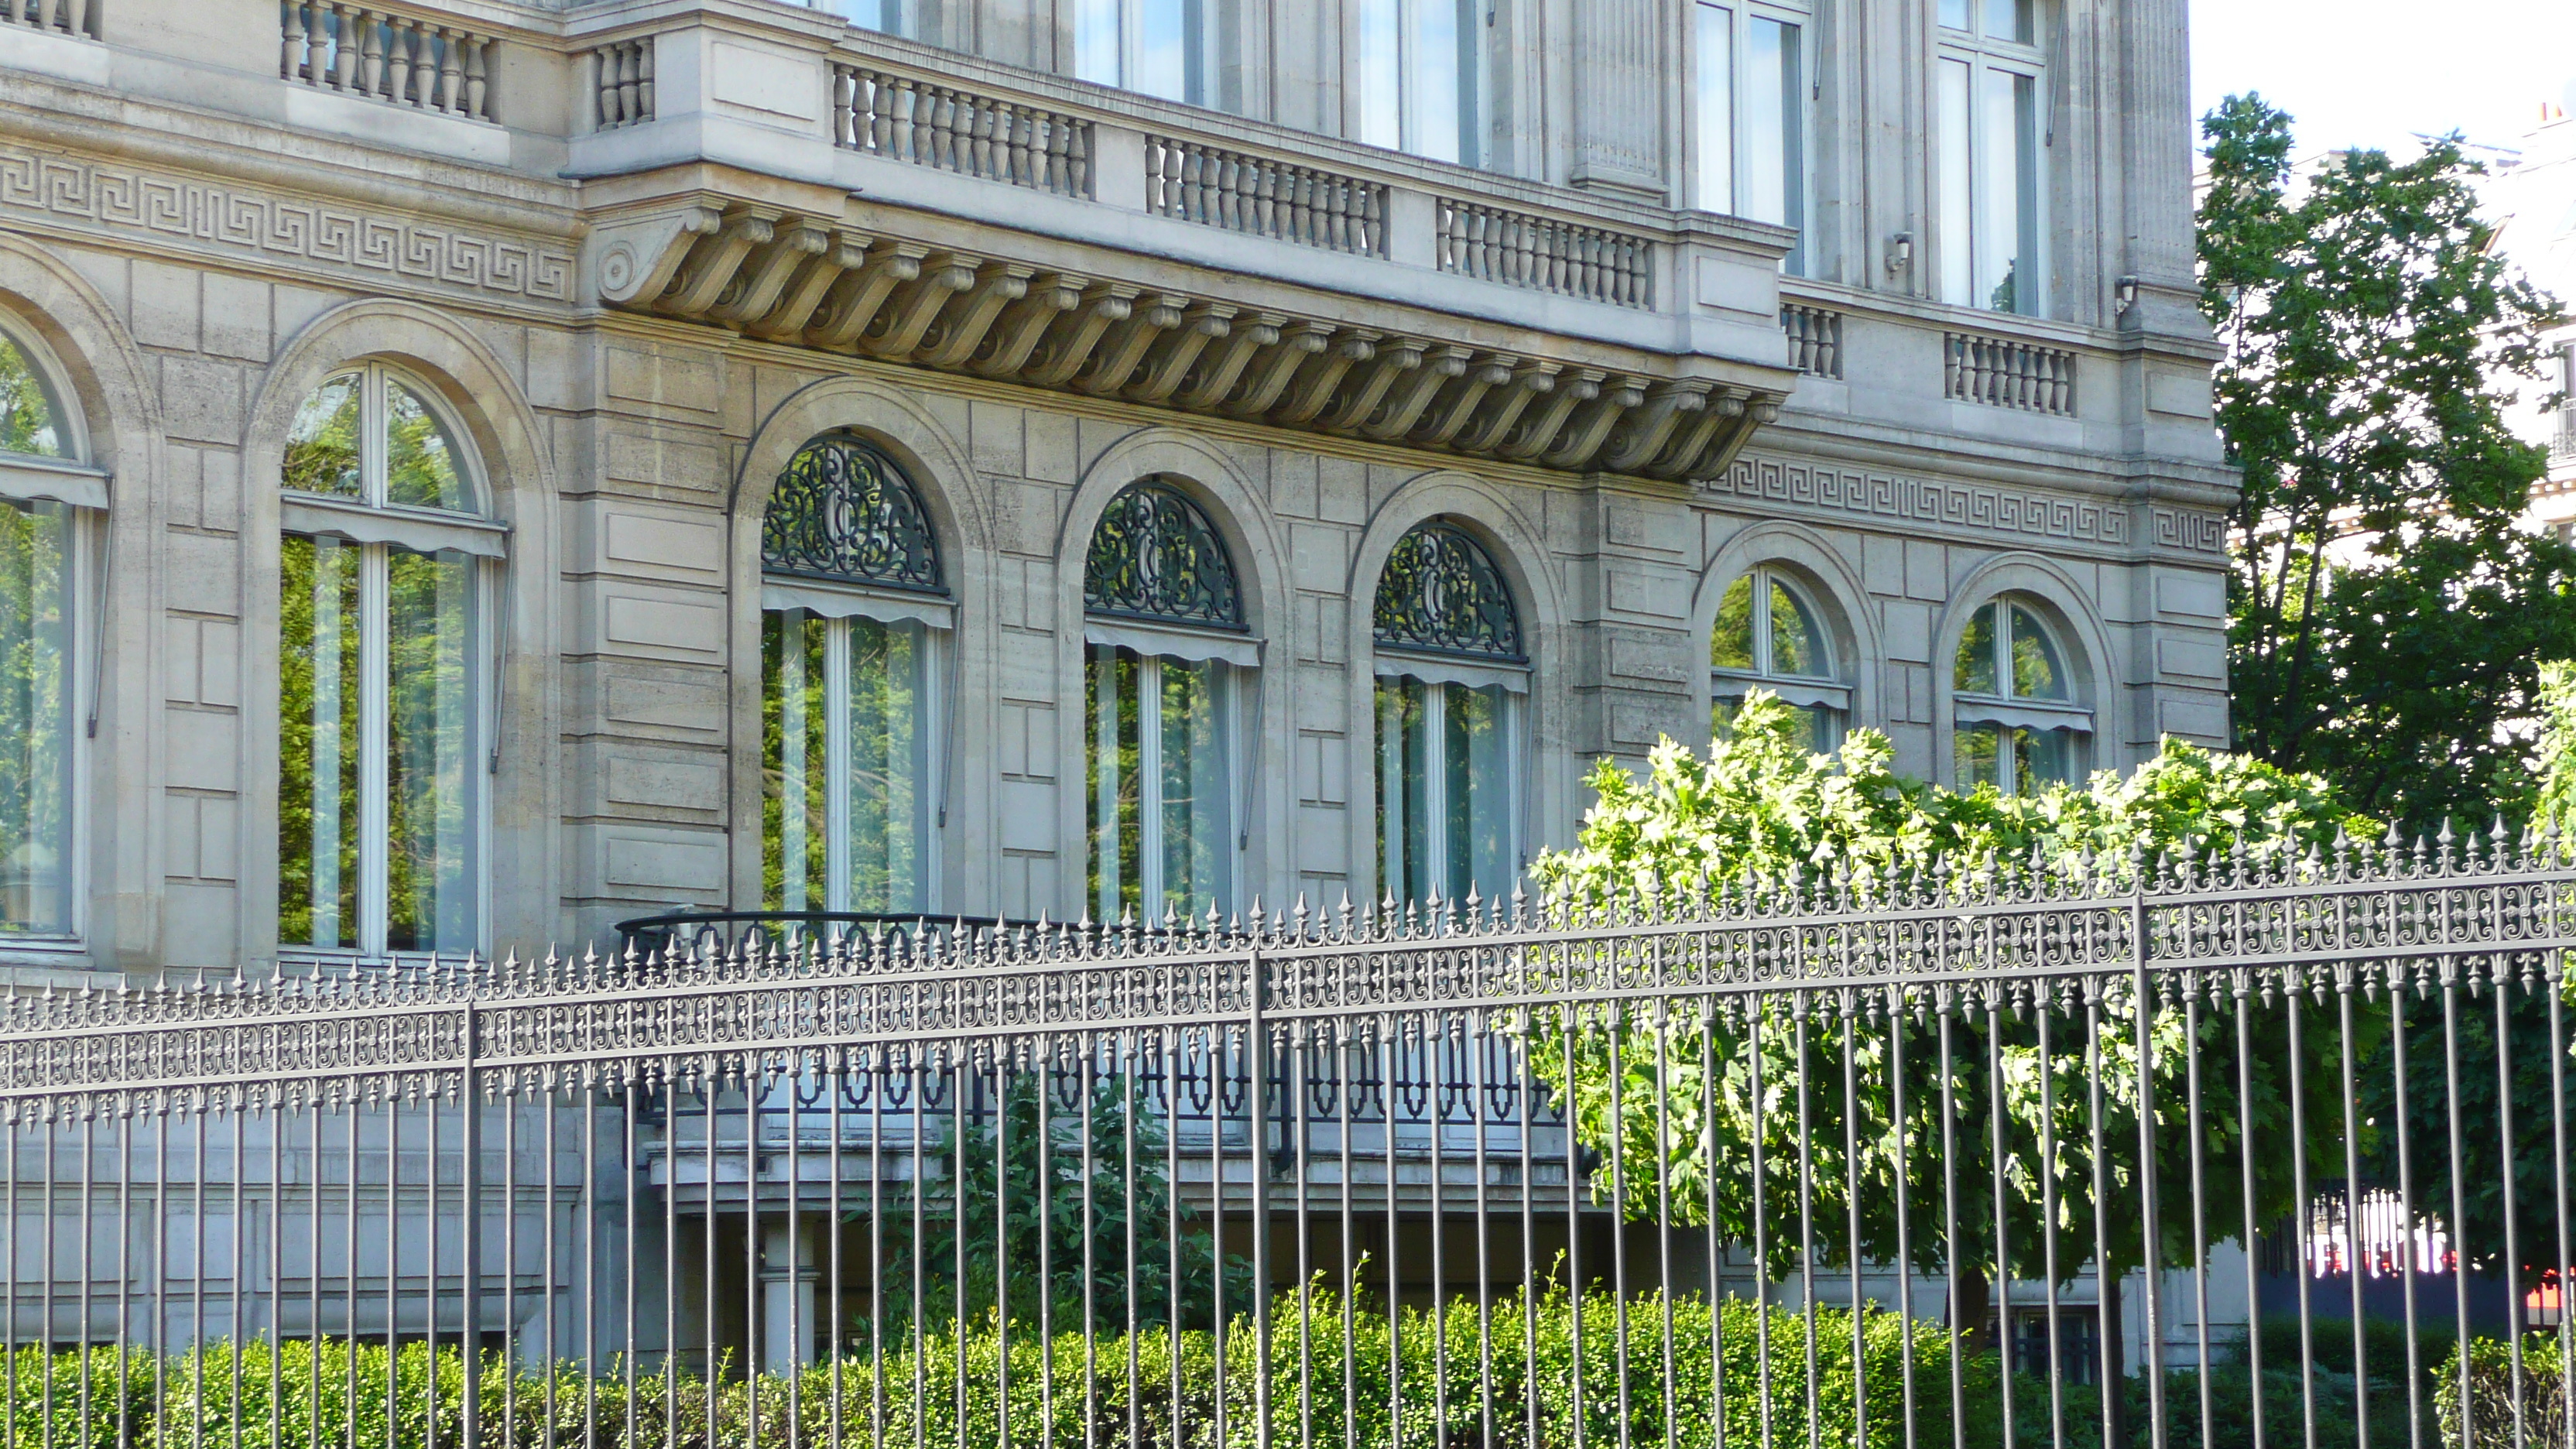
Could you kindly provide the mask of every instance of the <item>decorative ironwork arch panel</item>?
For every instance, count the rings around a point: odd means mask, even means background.
[[[1374,602],[1374,636],[1378,645],[1517,663],[1526,662],[1516,610],[1502,574],[1482,545],[1456,525],[1436,520],[1417,526],[1397,542],[1382,571]]]
[[[827,434],[807,442],[789,461],[774,483],[762,524],[762,565],[771,573],[938,593],[946,592],[934,533],[919,493],[897,465],[878,449],[845,434]]]
[[[1245,628],[1240,588],[1230,555],[1208,516],[1176,488],[1149,479],[1130,486],[1112,499],[1096,525],[1086,563],[1084,603],[1090,613],[1234,629]]]

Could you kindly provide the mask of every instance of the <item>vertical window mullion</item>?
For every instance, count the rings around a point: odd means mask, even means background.
[[[1397,677],[1381,677],[1375,688],[1378,702],[1380,863],[1379,897],[1389,897],[1407,891],[1403,715],[1403,681]]]
[[[852,868],[852,829],[849,794],[852,783],[850,753],[851,739],[849,645],[851,625],[847,617],[837,617],[826,623],[824,699],[826,831],[826,888],[824,909],[838,911],[852,909],[849,885]]]
[[[366,954],[382,954],[386,948],[390,906],[390,714],[387,624],[389,555],[385,545],[369,544],[360,550],[359,604],[360,630],[360,722],[359,949]]]

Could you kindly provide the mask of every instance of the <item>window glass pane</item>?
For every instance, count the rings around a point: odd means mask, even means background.
[[[1733,18],[1730,9],[1702,3],[1696,6],[1697,110],[1695,205],[1704,210],[1727,213],[1733,209]]]
[[[1170,99],[1195,102],[1201,100],[1192,87],[1191,43],[1194,38],[1196,5],[1189,0],[1134,0],[1137,20],[1137,67],[1132,89]]]
[[[1090,649],[1086,673],[1088,736],[1086,766],[1090,844],[1087,894],[1100,921],[1113,923],[1128,914],[1145,915],[1142,894],[1140,737],[1138,715],[1138,685],[1143,662],[1132,652],[1103,645]]]
[[[474,559],[448,550],[433,555],[391,549],[387,559],[387,710],[388,782],[387,949],[460,952],[477,948],[474,783],[478,778],[473,710]]]
[[[1959,645],[1954,666],[1954,689],[1963,692],[1991,695],[1998,692],[1998,678],[1996,668],[1995,607],[1987,606],[1978,609],[1968,622]]]
[[[1120,23],[1121,0],[1077,0],[1074,17],[1075,73],[1078,79],[1114,86],[1122,82],[1122,65]]]
[[[1358,0],[1357,29],[1358,139],[1367,144],[1393,149],[1401,148],[1400,0]]]
[[[1969,305],[1975,297],[1974,243],[1971,220],[1974,213],[1971,184],[1970,67],[1966,62],[1944,60],[1938,65],[1937,90],[1939,165],[1939,216],[1940,300],[1957,305]]]
[[[1970,0],[1939,0],[1939,21],[1942,26],[1963,31],[1970,26]]]
[[[280,486],[289,490],[356,498],[363,496],[360,430],[362,379],[355,373],[329,379],[302,402],[289,428]]]
[[[392,504],[460,511],[471,508],[457,450],[437,416],[419,396],[401,383],[388,380],[385,386],[387,410],[386,499]]]
[[[763,613],[764,794],[763,799],[764,864],[763,903],[767,909],[798,911],[825,909],[828,889],[827,729],[824,688],[827,621],[798,609]]]
[[[1754,656],[1754,576],[1748,573],[1732,583],[1722,598],[1716,624],[1712,634],[1711,665],[1717,668],[1752,670],[1757,667]]]
[[[2011,731],[2015,760],[2016,794],[2037,794],[2046,784],[2072,781],[2074,777],[2074,737],[2071,731],[2063,729],[2038,730],[2022,728]]]
[[[335,539],[288,536],[282,539],[280,621],[279,933],[282,945],[333,948],[357,947],[360,813],[360,641],[358,548]]]
[[[2023,295],[2036,285],[2028,275],[2026,248],[2032,182],[2028,141],[2033,87],[2030,78],[1999,70],[1986,70],[1980,102],[1978,166],[1981,174],[1975,242],[1976,272],[1975,295],[1978,305],[2005,312],[2034,312],[2035,295]]]
[[[1771,655],[1770,672],[1778,675],[1817,678],[1828,677],[1832,671],[1822,629],[1802,598],[1782,583],[1770,582],[1769,614]]]
[[[1798,26],[1756,16],[1749,27],[1744,86],[1745,155],[1739,212],[1754,219],[1796,227],[1801,226],[1801,115],[1804,90]]]
[[[0,504],[0,740],[7,744],[0,752],[0,932],[66,934],[71,930],[69,805],[72,737],[66,578],[70,514],[62,504]]]
[[[847,910],[905,912],[928,909],[926,885],[930,731],[927,726],[929,649],[923,624],[888,624],[861,618],[848,621],[848,827]]]
[[[2011,608],[2013,678],[2012,693],[2021,698],[2064,701],[2070,698],[2067,675],[2053,640],[2029,611],[2017,606]]]
[[[1815,705],[1804,707],[1803,711],[1808,717],[1811,728],[1811,746],[1816,753],[1831,753],[1840,746],[1843,733],[1841,712],[1827,706]]]
[[[1409,149],[1433,159],[1456,162],[1466,159],[1461,146],[1464,130],[1463,108],[1468,97],[1461,66],[1462,33],[1458,0],[1414,0],[1414,42],[1407,74],[1412,133]]]
[[[2027,44],[2033,41],[2033,0],[1986,0],[1985,34],[1990,38],[2013,41]],[[1954,0],[1945,0],[1945,7]]]
[[[1711,722],[1712,740],[1729,739],[1733,737],[1733,725],[1735,717],[1742,705],[1741,696],[1713,696]]]
[[[58,411],[41,375],[14,341],[0,334],[0,451],[51,457],[63,456],[65,443],[58,420]]]
[[[1227,904],[1228,866],[1233,848],[1226,698],[1226,665],[1212,661],[1189,663],[1161,660],[1161,758],[1159,771],[1164,904],[1186,916],[1203,916],[1212,905],[1222,910]]]
[[[1508,758],[1510,696],[1499,685],[1471,689],[1455,684],[1444,687],[1448,735],[1449,868],[1442,894],[1462,899],[1472,892],[1486,901],[1509,893],[1517,865],[1512,848],[1512,770]]]
[[[1964,792],[1983,784],[2002,785],[2001,727],[1995,725],[1960,723],[1954,731],[1954,788]]]

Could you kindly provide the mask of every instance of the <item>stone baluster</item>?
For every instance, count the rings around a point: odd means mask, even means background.
[[[300,4],[285,4],[281,9],[280,46],[280,77],[291,81],[300,78],[305,45],[304,7]]]
[[[431,42],[439,51],[439,65],[434,105],[440,112],[453,114],[461,108],[463,84],[462,49],[462,33],[451,27],[438,27]]]
[[[422,58],[417,54],[419,33],[415,22],[399,18],[388,20],[389,58],[388,98],[399,104],[416,104],[413,86],[415,69]]]
[[[1070,132],[1067,143],[1070,160],[1069,177],[1071,183],[1069,194],[1086,197],[1091,195],[1090,152],[1090,133],[1087,127],[1076,124],[1069,127]]]
[[[302,6],[305,14],[305,50],[302,73],[309,85],[320,86],[328,73],[327,66],[330,45],[329,22],[322,5]]]

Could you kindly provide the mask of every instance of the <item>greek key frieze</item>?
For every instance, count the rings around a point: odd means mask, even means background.
[[[2020,488],[1845,469],[1823,464],[1755,455],[1739,458],[1723,477],[1704,480],[1698,485],[1708,493],[1771,505],[1910,523],[1925,523],[2025,538],[2119,547],[2133,543],[2130,512],[2114,503]],[[2154,512],[2155,545],[2208,553],[2224,552],[2224,520],[2217,515],[2158,507]]]
[[[70,157],[22,152],[0,156],[0,211],[30,211],[114,232],[143,232],[304,261],[543,301],[566,301],[571,297],[574,257],[569,249],[500,234],[483,234],[251,190],[89,162]]]

